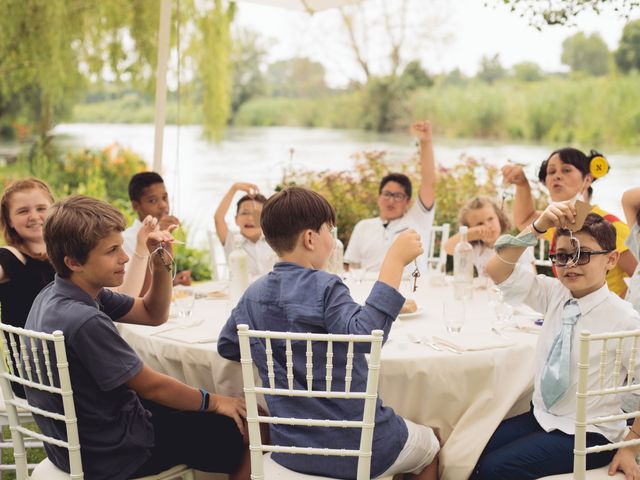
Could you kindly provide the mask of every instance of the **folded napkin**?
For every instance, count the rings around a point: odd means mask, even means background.
[[[155,335],[155,336],[183,343],[193,344],[208,343],[213,343],[217,342],[218,336],[218,331],[212,328],[212,325],[207,323],[189,326],[178,326],[172,329],[163,331]]]
[[[492,334],[485,335],[483,334],[463,335],[452,335],[432,336],[433,342],[462,352],[469,351],[476,351],[508,347],[516,344],[512,341]]]

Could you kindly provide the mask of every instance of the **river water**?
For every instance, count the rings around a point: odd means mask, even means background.
[[[191,241],[201,244],[208,229],[213,229],[213,214],[221,198],[233,182],[244,181],[256,183],[263,193],[269,194],[280,181],[284,169],[290,166],[321,171],[327,169],[346,170],[352,167],[351,155],[358,151],[386,150],[391,161],[407,159],[415,150],[414,141],[409,135],[372,133],[358,131],[280,127],[230,129],[220,143],[210,143],[203,139],[199,126],[167,126],[165,130],[163,173],[172,201],[172,210],[189,228]],[[436,160],[444,166],[452,166],[464,153],[502,166],[508,159],[526,164],[528,178],[536,178],[537,167],[557,145],[545,145],[502,143],[479,140],[438,140],[434,140]],[[150,165],[153,157],[153,124],[60,124],[54,131],[65,144],[79,147],[102,148],[115,142],[140,154]],[[640,152],[624,151],[604,151],[612,167],[610,173],[596,183],[593,202],[621,217],[620,196],[625,189],[640,185]]]

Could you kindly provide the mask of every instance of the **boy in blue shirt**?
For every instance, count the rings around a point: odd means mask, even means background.
[[[597,214],[590,213],[573,236],[579,243],[579,249],[567,228],[575,224],[576,207],[569,201],[553,203],[527,228],[514,239],[500,238],[508,243],[487,263],[487,272],[503,293],[506,301],[515,304],[523,303],[544,314],[544,321],[536,348],[533,398],[531,411],[502,422],[487,444],[476,466],[472,479],[503,480],[531,479],[572,472],[576,411],[576,396],[579,334],[583,329],[595,334],[640,329],[640,316],[629,304],[608,290],[606,273],[615,267],[619,254],[616,250],[616,231],[612,225]],[[528,244],[537,244],[537,237],[553,227],[557,228],[557,249],[551,259],[557,267],[558,278],[537,275],[520,265],[514,265]],[[640,471],[635,461],[636,447],[628,447],[617,450],[587,454],[587,469],[600,468],[610,463],[609,474],[613,475],[619,469],[629,478],[640,478]],[[587,426],[587,447],[621,441],[625,435],[625,421],[603,422]],[[605,417],[621,413],[621,399],[608,395],[589,398],[589,416]],[[595,386],[598,382],[600,349],[590,350],[589,382]],[[640,438],[640,421],[637,417],[625,439]],[[622,366],[629,370],[630,343],[625,341]],[[607,353],[610,359],[615,357],[616,342],[609,342]],[[632,373],[638,379],[638,366]]]
[[[234,309],[218,340],[218,352],[224,357],[238,361],[240,357],[236,325],[247,323],[252,329],[278,331],[347,334],[369,334],[376,329],[384,330],[386,339],[405,299],[398,291],[404,267],[422,253],[421,239],[415,231],[409,230],[399,235],[386,254],[379,276],[364,306],[355,302],[339,277],[323,271],[335,246],[332,234],[336,219],[333,207],[319,194],[303,188],[291,187],[271,197],[262,210],[261,224],[266,240],[280,258],[272,271],[252,284]],[[415,424],[397,415],[377,398],[371,470],[373,477],[411,472],[419,479],[436,479],[439,442],[431,428]],[[313,418],[344,420],[361,420],[362,404],[355,400],[276,397],[267,396],[270,412],[281,417],[295,412]],[[276,444],[301,446],[358,449],[360,432],[352,429],[318,428],[270,425],[271,440]],[[355,478],[357,467],[356,458],[273,454],[273,460],[290,469],[307,474],[330,476],[336,478]],[[353,361],[352,391],[364,391],[367,377],[366,351],[356,350]],[[298,388],[306,383],[305,351],[294,347],[294,381]],[[345,351],[334,351],[334,383],[336,390],[344,387]],[[264,384],[268,384],[264,347],[259,341],[251,345]],[[314,389],[325,389],[324,365],[314,361]],[[287,364],[283,350],[274,348],[275,366]],[[326,359],[326,347],[319,343],[314,349],[314,355]]]
[[[167,320],[172,286],[170,257],[172,237],[168,231],[151,232],[146,243],[151,255],[152,283],[144,298],[134,298],[105,289],[122,284],[127,256],[123,249],[122,233],[126,225],[123,215],[114,207],[104,202],[84,196],[73,196],[52,206],[43,228],[48,257],[56,271],[55,279],[36,297],[26,323],[26,329],[49,333],[60,329],[64,336],[78,425],[84,474],[88,480],[122,480],[155,474],[179,464],[185,464],[198,470],[233,473],[232,479],[249,479],[248,453],[243,440],[243,417],[246,413],[243,400],[212,394],[186,385],[147,366],[120,336],[113,321],[158,326]],[[27,397],[32,404],[63,413],[58,397],[40,390],[27,388]],[[65,424],[36,414],[36,422],[44,433],[60,438],[66,437]],[[60,469],[69,472],[68,453],[62,446],[46,445],[47,457]]]

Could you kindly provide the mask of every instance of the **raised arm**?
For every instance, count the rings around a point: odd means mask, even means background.
[[[559,202],[550,204],[535,222],[535,230],[530,223],[516,238],[519,238],[531,233],[536,236],[552,227],[561,227],[574,223],[576,214],[575,207],[567,201],[565,202]],[[514,271],[515,265],[527,246],[507,246],[503,248],[487,262],[486,271],[492,280],[497,284],[504,282]]]
[[[216,231],[221,243],[224,245],[229,231],[225,218],[228,211],[233,200],[235,193],[239,191],[243,191],[250,195],[256,195],[259,191],[257,186],[253,184],[245,182],[239,182],[233,184],[222,199],[214,215],[214,220]]]
[[[472,227],[468,229],[467,240],[470,242],[478,240],[483,240],[487,238],[491,238],[493,233],[487,226],[477,225],[479,226]],[[444,246],[445,250],[447,254],[453,256],[455,247],[460,241],[461,236],[459,232],[454,235],[449,237],[447,241]]]
[[[630,227],[637,223],[638,223],[638,215],[640,211],[640,186],[632,189],[625,191],[622,196],[622,205],[627,223]]]
[[[404,268],[417,257],[423,253],[423,249],[420,236],[414,229],[409,229],[398,236],[389,248],[386,254],[381,267],[378,280],[385,283],[393,288],[397,290],[400,285]]]
[[[412,124],[412,130],[419,142],[420,146],[420,170],[421,176],[419,193],[419,197],[422,203],[426,208],[431,209],[435,200],[436,176],[435,161],[432,140],[432,131],[431,124],[427,121],[419,121]]]
[[[540,216],[541,212],[536,210],[530,185],[528,180],[521,165],[513,164],[507,164],[502,169],[503,179],[503,183],[515,185],[515,194],[513,206],[513,219],[517,228],[522,231],[530,225],[534,220]]]
[[[160,325],[167,321],[172,292],[172,271],[170,259],[166,252],[173,256],[171,244],[173,238],[168,231],[157,231],[149,234],[147,241],[147,247],[151,254],[150,262],[152,270],[152,278],[150,288],[142,298],[135,298],[133,306],[129,312],[118,321],[122,322],[147,325]],[[155,250],[162,244],[167,251],[161,254]]]
[[[140,296],[146,275],[148,271],[149,253],[147,246],[147,240],[150,233],[156,230],[159,221],[153,217],[148,215],[143,221],[136,238],[136,244],[134,252],[130,259],[130,265],[126,271],[124,281],[120,286],[112,288],[113,291],[126,294],[133,297]]]

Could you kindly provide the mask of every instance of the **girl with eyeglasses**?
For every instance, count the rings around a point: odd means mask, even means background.
[[[608,172],[609,166],[605,158],[599,153],[592,150],[588,155],[574,148],[567,147],[554,151],[540,166],[538,177],[548,190],[552,203],[582,199],[589,204],[593,192],[592,183]],[[629,235],[629,227],[617,217],[603,210],[596,205],[591,205],[591,212],[600,215],[612,224],[616,231],[616,249],[620,255],[616,267],[607,273],[607,282],[610,290],[624,298],[627,288],[625,279],[633,274],[638,262],[624,243]],[[513,207],[514,222],[520,231],[530,226],[537,228],[536,221],[542,212],[535,209],[531,187],[521,165],[509,164],[502,168],[504,182],[515,185],[516,189]],[[556,240],[555,227],[546,231],[536,230],[550,243],[549,254],[555,254]]]

